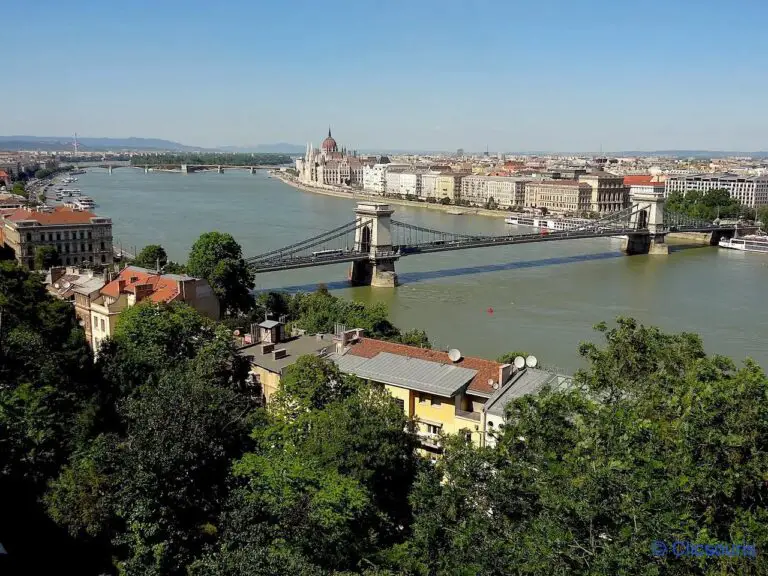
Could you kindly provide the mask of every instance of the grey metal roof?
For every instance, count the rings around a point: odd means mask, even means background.
[[[530,394],[536,394],[540,391],[547,385],[551,385],[553,388],[558,389],[567,387],[571,381],[569,377],[538,369],[532,368],[527,368],[516,375],[510,383],[488,402],[486,411],[490,414],[501,417],[505,417],[505,409],[508,404],[517,398]]]
[[[350,373],[362,378],[407,389],[448,397],[453,396],[472,380],[477,373],[476,370],[393,354],[382,352],[370,359],[363,358],[364,362],[349,361],[348,369],[341,368],[341,363],[350,355],[346,355],[339,359],[341,371]]]
[[[279,322],[272,320],[265,320],[259,324],[259,327],[263,328],[268,329],[274,328],[275,326],[279,325]]]
[[[356,356],[351,354],[341,355],[333,354],[328,356],[328,359],[336,363],[342,373],[354,374],[357,368],[363,364],[369,361],[369,359],[361,356]]]
[[[285,349],[287,354],[285,357],[275,360],[273,353],[261,354],[262,343],[251,345],[240,350],[240,354],[245,357],[253,364],[277,374],[281,374],[284,368],[295,363],[300,356],[308,354],[316,354],[323,350],[332,351],[334,347],[332,337],[325,336],[319,340],[314,336],[300,336],[275,345],[275,349]]]

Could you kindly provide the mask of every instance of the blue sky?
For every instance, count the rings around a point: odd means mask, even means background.
[[[573,151],[674,149],[768,150],[768,3],[763,0],[686,0],[604,1],[540,0],[532,2],[478,0],[234,1],[163,0],[120,2],[81,0],[24,0],[4,4],[1,37],[6,82],[0,96],[1,134],[159,137],[202,146],[314,141],[317,146],[331,123],[337,140],[351,148],[457,149],[503,151],[534,150]]]

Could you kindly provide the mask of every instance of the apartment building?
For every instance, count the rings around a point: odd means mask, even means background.
[[[96,352],[102,341],[113,334],[118,316],[125,309],[143,301],[158,303],[183,302],[194,308],[203,315],[214,320],[220,319],[220,307],[218,299],[206,280],[183,275],[171,274],[162,274],[136,266],[128,266],[113,280],[100,289],[98,296],[90,300],[91,345]]]
[[[3,241],[6,246],[13,250],[16,260],[23,265],[34,268],[36,249],[43,246],[53,246],[57,249],[62,265],[110,265],[113,261],[112,234],[112,222],[110,218],[98,216],[92,212],[75,210],[65,207],[58,206],[50,209],[32,209],[22,208],[6,214],[1,223]]]
[[[714,174],[698,174],[674,177],[669,177],[665,183],[665,196],[678,192],[684,194],[693,190],[702,192],[715,189],[726,189],[729,193],[730,197],[747,206],[753,208],[768,205],[768,176],[747,177],[729,173],[718,173]]]
[[[461,179],[461,199],[477,205],[485,205],[492,197],[497,206],[504,208],[523,205],[525,198],[525,188],[527,180],[518,178],[502,176],[490,176],[468,175]]]
[[[578,182],[587,184],[591,187],[592,191],[589,210],[601,215],[619,211],[629,207],[629,198],[628,189],[624,184],[624,177],[599,170],[595,170],[578,176]]]
[[[571,213],[578,214],[591,211],[593,188],[588,184],[573,180],[536,180],[525,183],[524,202],[525,207],[545,208],[549,211],[556,213]]]
[[[389,170],[395,170],[400,169],[405,170],[411,167],[406,164],[378,163],[371,166],[365,165],[363,167],[362,175],[363,189],[375,194],[384,195],[387,190],[387,184],[386,175]]]
[[[90,312],[92,301],[99,297],[101,289],[107,284],[105,273],[97,273],[92,269],[80,269],[76,267],[53,267],[47,274],[45,282],[48,292],[58,298],[72,303],[77,317],[85,332],[86,340],[90,345],[92,341],[92,326]]]

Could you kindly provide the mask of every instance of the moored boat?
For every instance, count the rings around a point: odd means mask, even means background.
[[[758,234],[753,234],[732,238],[724,238],[719,241],[719,246],[724,248],[748,252],[768,253],[768,235]]]

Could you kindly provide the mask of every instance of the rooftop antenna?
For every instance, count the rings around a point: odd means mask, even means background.
[[[74,155],[77,156],[78,152],[78,145],[77,138],[77,134],[75,131],[74,136],[74,144],[73,142],[74,150]]]

